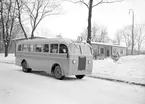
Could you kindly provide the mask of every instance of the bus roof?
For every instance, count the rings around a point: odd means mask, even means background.
[[[83,44],[87,44],[89,43],[75,41],[70,39],[62,38],[44,38],[46,39],[41,38],[39,39],[34,39],[22,40],[19,42],[18,43],[18,44],[22,44],[27,43],[25,44],[35,43],[33,44],[38,43],[48,43],[46,42],[51,43],[62,43],[68,45],[72,43],[76,44],[80,44],[85,43]]]
[[[109,43],[111,44],[107,43],[95,42],[91,42],[92,45],[101,45],[108,46],[119,47],[126,48],[126,47],[122,45],[117,45],[113,44]]]

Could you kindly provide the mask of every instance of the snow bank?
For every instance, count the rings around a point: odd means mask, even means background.
[[[4,54],[0,54],[0,62],[12,64],[16,63],[15,62],[15,57],[14,56],[16,55],[12,54],[9,54],[8,57],[4,57]]]
[[[112,59],[98,60],[94,61],[93,69],[93,73],[92,76],[96,76],[109,78],[122,80],[132,82],[145,84],[145,55],[136,55],[134,56],[126,56],[122,57],[116,62],[115,63]]]
[[[136,61],[141,61],[139,62],[144,61],[145,61],[145,55],[132,55],[134,56],[128,55],[130,56],[125,56],[120,58],[117,62],[118,63],[122,63]]]

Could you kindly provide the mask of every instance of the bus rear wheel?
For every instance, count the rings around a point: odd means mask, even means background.
[[[58,65],[57,65],[54,70],[54,77],[57,79],[61,80],[65,78],[66,77],[62,75],[62,71],[60,66]]]
[[[84,78],[85,75],[76,75],[76,78],[80,79]]]
[[[22,71],[25,72],[31,72],[32,69],[28,68],[28,66],[25,60],[24,62],[23,60],[22,65]]]

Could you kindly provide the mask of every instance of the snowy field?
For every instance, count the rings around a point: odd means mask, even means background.
[[[33,71],[32,73],[24,73],[22,72],[20,67],[14,65],[14,61],[15,59],[14,55],[10,55],[6,58],[5,59],[1,53],[0,55],[0,104],[145,104],[145,87],[129,84],[114,82],[112,81],[102,80],[90,77],[85,77],[84,79],[80,80],[79,80],[74,77],[69,77],[63,80],[64,81],[57,80],[51,76],[46,74],[47,73]],[[141,55],[137,56],[128,56],[122,57],[119,61],[115,62],[110,59],[100,60],[94,61],[93,71],[92,76],[108,77],[112,78],[139,82],[144,84],[145,80],[145,56]]]

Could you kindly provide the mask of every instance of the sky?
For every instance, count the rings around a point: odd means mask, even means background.
[[[69,2],[64,2],[60,5],[62,6],[62,10],[60,14],[61,15],[55,15],[47,17],[40,23],[36,32],[37,35],[39,36],[43,34],[43,36],[51,37],[55,37],[57,35],[61,35],[65,38],[77,39],[78,36],[87,28],[87,24],[88,10],[84,5],[76,4]],[[132,13],[129,14],[129,9],[133,9],[135,18],[134,20],[135,24],[141,24],[145,23],[145,16],[144,12],[145,8],[145,0],[125,0],[122,2],[110,4],[103,4],[96,6],[98,7],[93,8],[92,20],[92,24],[96,23],[95,24],[107,27],[108,31],[108,36],[112,39],[113,39],[115,34],[118,29],[122,29],[124,26],[133,24],[132,23]]]

